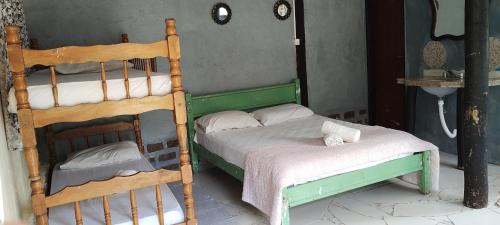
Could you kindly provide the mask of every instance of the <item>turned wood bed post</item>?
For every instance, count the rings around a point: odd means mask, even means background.
[[[185,208],[185,215],[187,220],[187,224],[196,224],[196,221],[192,188],[192,171],[190,163],[188,147],[187,146],[187,126],[186,128],[187,116],[185,99],[185,95],[182,84],[182,77],[180,69],[180,45],[176,30],[176,24],[174,19],[168,19],[165,21],[166,25],[166,37],[168,44],[170,70],[172,86],[172,90],[174,101],[174,117],[179,145],[179,157],[182,177]]]
[[[466,0],[465,7],[465,75],[464,104],[465,105],[464,120],[464,189],[464,206],[471,208],[485,208],[488,204],[488,174],[487,169],[488,157],[486,144],[487,136],[486,130],[488,122],[487,113],[489,70],[488,50],[489,22],[488,14],[489,10],[489,0]]]
[[[47,225],[48,223],[47,208],[45,202],[44,186],[42,184],[39,172],[39,158],[36,146],[36,141],[32,113],[28,100],[27,83],[25,76],[25,67],[22,49],[20,43],[19,28],[14,26],[7,26],[6,30],[7,49],[9,60],[10,69],[12,73],[15,91],[15,95],[17,102],[18,117],[25,158],[27,162],[30,184],[32,191],[31,195],[32,199],[32,207],[36,220],[36,225]]]

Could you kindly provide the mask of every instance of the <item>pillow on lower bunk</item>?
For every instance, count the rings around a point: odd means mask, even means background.
[[[64,170],[77,169],[83,169],[90,168],[112,164],[128,161],[140,159],[142,154],[140,153],[136,143],[131,141],[123,141],[120,142],[102,145],[86,149],[69,156],[65,163],[60,165],[60,169]]]
[[[252,114],[258,121],[265,126],[281,123],[289,120],[302,118],[314,115],[314,112],[308,108],[301,105],[295,104],[285,104],[261,109],[252,112]]]
[[[69,64],[60,64],[55,66],[55,69],[58,73],[63,74],[67,74],[90,73],[97,73],[101,71],[101,68],[100,63],[96,62],[85,62],[87,63]],[[105,62],[105,71],[110,72],[108,71],[113,71],[118,70],[123,68],[123,61],[118,61],[117,60],[113,61]],[[133,64],[129,62],[128,61],[127,66],[128,68],[132,68]]]
[[[201,117],[196,120],[196,126],[200,129],[205,133],[215,132],[220,131],[234,129],[248,128],[255,127],[261,127],[262,125],[254,118],[248,113],[241,111],[222,111],[224,112],[219,112],[206,115]]]

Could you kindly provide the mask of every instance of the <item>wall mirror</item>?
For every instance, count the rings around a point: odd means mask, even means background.
[[[215,23],[222,25],[226,24],[230,21],[232,14],[231,9],[227,4],[223,3],[218,3],[214,5],[212,9],[212,17]]]
[[[465,31],[465,0],[430,0],[432,8],[433,20],[431,35],[433,40],[439,40],[444,38],[459,39],[464,37]]]

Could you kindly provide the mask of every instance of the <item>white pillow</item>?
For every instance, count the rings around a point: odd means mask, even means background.
[[[85,62],[87,63],[71,64],[60,64],[55,66],[56,71],[61,74],[68,74],[89,73],[97,73],[101,71],[100,63],[96,62]],[[118,70],[123,68],[123,61],[118,61],[117,60],[113,61],[105,62],[105,70],[108,71],[113,71]],[[127,64],[128,68],[132,68],[133,64],[129,62]]]
[[[265,126],[281,123],[289,120],[307,117],[314,115],[313,111],[308,108],[301,105],[295,104],[286,104],[282,105],[271,107],[260,109],[252,112],[253,116]]]
[[[249,114],[245,112],[241,111],[222,111],[224,112],[219,112],[206,115],[201,117],[196,120],[196,124],[198,128],[199,128],[205,133],[215,132],[220,131],[234,129],[248,128],[253,127],[261,127],[262,125],[254,118]]]
[[[131,141],[124,141],[120,142],[102,145],[86,149],[78,152],[70,156],[66,161],[66,162],[60,165],[60,169],[64,170],[77,169],[81,169],[92,168],[112,164],[119,163],[127,161],[136,160],[141,158],[141,154],[139,151],[136,143]]]

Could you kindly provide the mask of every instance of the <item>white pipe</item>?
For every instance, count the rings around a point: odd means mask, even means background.
[[[445,132],[449,138],[455,138],[457,135],[457,131],[458,130],[454,129],[452,134],[452,131],[451,133],[447,126],[446,123],[444,116],[444,109],[443,111],[444,100],[440,98],[438,101],[439,110],[439,114],[442,127]]]

